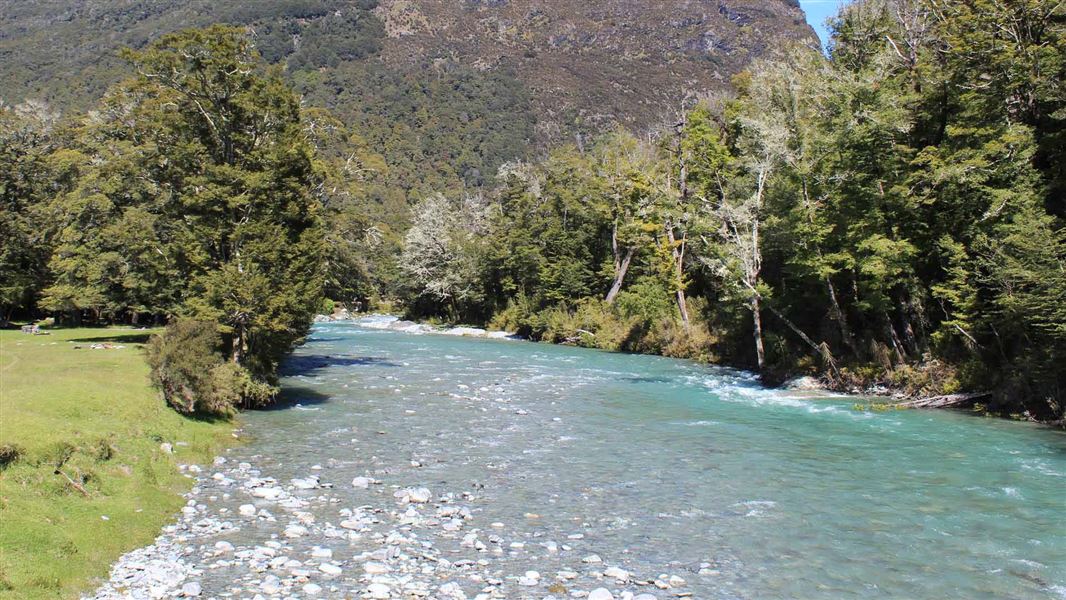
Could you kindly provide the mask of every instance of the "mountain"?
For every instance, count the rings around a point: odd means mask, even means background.
[[[797,2],[781,0],[587,0],[582,2],[522,0],[421,0],[383,0],[375,12],[384,23],[388,38],[381,56],[387,63],[409,65],[445,61],[469,65],[480,70],[504,69],[513,72],[531,91],[540,139],[552,139],[574,129],[596,131],[616,121],[637,129],[657,124],[670,107],[679,106],[686,94],[726,88],[731,76],[772,47],[791,39],[814,40]]]
[[[665,124],[687,96],[728,89],[731,77],[756,57],[793,40],[814,44],[816,39],[795,0],[352,0],[152,0],[0,0],[0,101],[10,105],[29,99],[44,100],[59,111],[86,110],[114,83],[130,72],[115,51],[124,46],[139,47],[167,32],[221,21],[249,26],[266,60],[284,65],[307,103],[327,107],[355,128],[389,162],[391,182],[413,196],[434,188],[481,183],[504,160],[526,156],[545,145],[593,136],[618,123],[639,131]]]

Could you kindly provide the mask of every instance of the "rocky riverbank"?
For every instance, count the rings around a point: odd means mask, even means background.
[[[477,493],[393,485],[376,473],[343,482],[332,480],[329,468],[315,465],[306,477],[280,483],[247,462],[235,463],[220,456],[206,472],[193,464],[182,469],[198,478],[176,523],[165,528],[153,545],[128,553],[113,566],[109,581],[88,597],[96,600],[186,598],[358,598],[381,600],[394,598],[487,599],[500,598],[585,598],[589,600],[643,600],[690,596],[684,578],[676,574],[630,573],[607,558],[581,551],[581,533],[562,540],[534,539],[503,523],[480,523],[482,500]],[[504,557],[511,566],[519,556],[528,567],[519,572],[499,567]],[[568,566],[543,573],[536,570],[548,555],[552,564],[564,563]],[[703,564],[701,575],[713,575],[712,564]]]

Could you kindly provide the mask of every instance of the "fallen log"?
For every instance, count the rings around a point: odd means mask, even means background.
[[[952,394],[924,398],[903,402],[896,405],[900,408],[951,408],[965,406],[971,404],[978,399],[991,396],[991,392],[976,392],[978,393]]]
[[[54,474],[58,475],[62,475],[67,481],[71,487],[80,493],[87,498],[91,496],[89,492],[85,489],[83,485],[77,482],[64,472],[58,468],[54,470]]]

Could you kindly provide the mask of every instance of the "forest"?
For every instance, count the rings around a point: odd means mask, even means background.
[[[597,140],[545,149],[519,161],[509,140],[529,138],[528,100],[514,80],[454,70],[431,85],[353,65],[340,103],[315,102],[313,64],[334,65],[345,57],[294,53],[283,66],[269,36],[253,38],[241,27],[215,26],[163,36],[144,49],[124,53],[134,75],[115,86],[86,114],[61,115],[42,102],[26,102],[0,111],[0,307],[5,321],[52,315],[61,320],[171,323],[149,347],[155,379],[176,409],[220,414],[272,400],[277,364],[307,332],[313,315],[335,302],[404,311],[411,318],[489,325],[545,341],[697,359],[755,369],[769,383],[808,373],[841,390],[893,389],[915,397],[977,392],[986,410],[1022,418],[1061,421],[1066,404],[1066,138],[1066,11],[1050,0],[949,2],[867,0],[849,5],[836,20],[828,54],[801,45],[771,52],[734,78],[730,94],[693,94],[662,110],[671,125],[652,132],[610,131]],[[449,137],[424,138],[436,123],[458,124],[454,136],[482,135],[472,153],[456,155],[439,177],[413,182],[426,143],[447,144]],[[473,100],[502,105],[521,119],[472,119],[463,106]],[[383,106],[410,99],[406,128],[386,117]],[[374,51],[372,34],[347,50],[352,56]]]

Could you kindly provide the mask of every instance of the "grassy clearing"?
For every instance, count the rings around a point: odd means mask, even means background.
[[[166,407],[149,383],[142,345],[151,332],[128,329],[62,329],[45,336],[31,336],[15,331],[0,331],[0,462],[12,458],[11,447],[17,448],[17,458],[0,471],[0,599],[72,598],[92,587],[94,580],[106,576],[110,563],[127,550],[149,543],[183,503],[181,495],[192,483],[175,468],[177,463],[205,463],[225,444],[232,441],[233,422],[185,419]],[[111,343],[115,349],[89,349],[92,343]],[[165,441],[174,445],[173,456],[159,447]],[[76,483],[72,485],[63,474],[55,474],[56,465]]]

